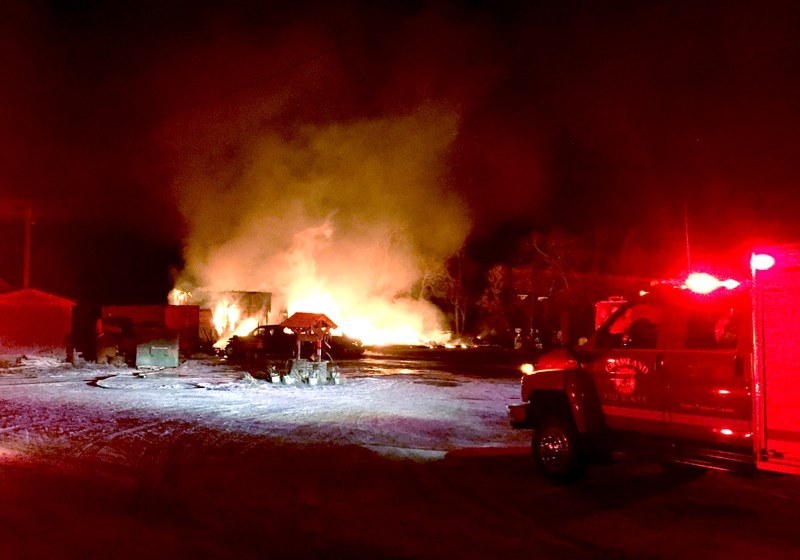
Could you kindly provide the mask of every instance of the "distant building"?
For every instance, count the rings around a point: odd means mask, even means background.
[[[67,348],[67,342],[72,332],[73,309],[76,305],[76,301],[33,288],[25,288],[16,290],[10,290],[0,293],[0,349],[35,348]]]

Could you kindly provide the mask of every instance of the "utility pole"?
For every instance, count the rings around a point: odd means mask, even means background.
[[[687,205],[684,201],[684,227],[685,239],[687,262],[687,270],[691,272],[691,255],[690,248],[689,229],[688,210]]]
[[[25,224],[24,247],[23,283],[23,289],[28,288],[30,284],[31,238],[32,212],[31,208],[27,207],[25,210]]]

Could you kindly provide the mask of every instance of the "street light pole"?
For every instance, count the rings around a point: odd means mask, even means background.
[[[25,211],[25,224],[24,247],[23,283],[23,289],[28,288],[30,283],[31,237],[32,211],[29,206]]]

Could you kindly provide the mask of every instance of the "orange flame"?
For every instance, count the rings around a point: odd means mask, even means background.
[[[213,322],[216,330],[220,337],[214,345],[216,348],[224,348],[231,337],[235,335],[246,335],[258,326],[258,319],[254,317],[242,317],[242,313],[240,307],[227,299],[223,299],[218,302],[213,312]]]

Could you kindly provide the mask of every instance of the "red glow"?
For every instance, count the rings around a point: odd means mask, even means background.
[[[740,285],[738,281],[730,279],[722,281],[706,273],[691,273],[688,277],[684,284],[685,287],[693,292],[700,294],[708,294],[722,287],[729,289],[734,289]]]
[[[763,271],[767,270],[771,268],[775,265],[775,258],[770,255],[766,254],[757,254],[753,253],[751,257],[750,265],[753,272],[758,271]]]

